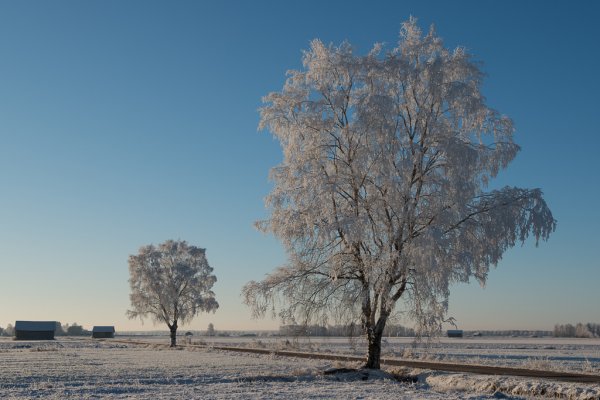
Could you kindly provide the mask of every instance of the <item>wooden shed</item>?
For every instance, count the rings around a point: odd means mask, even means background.
[[[447,336],[450,338],[462,338],[463,336],[463,330],[448,330],[447,332]]]
[[[57,326],[57,321],[16,321],[15,326],[15,340],[54,340],[55,331]]]
[[[114,326],[94,326],[92,330],[92,337],[95,338],[114,338],[115,334],[115,330]]]

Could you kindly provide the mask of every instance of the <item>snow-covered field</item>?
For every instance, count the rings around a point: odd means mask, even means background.
[[[227,352],[209,348],[168,349],[157,342],[168,343],[167,338],[157,338],[156,344],[136,345],[107,340],[103,341],[61,339],[54,341],[31,342],[6,339],[0,340],[0,398],[18,399],[31,398],[120,398],[143,399],[169,398],[228,399],[233,398],[294,399],[472,399],[527,398],[533,393],[555,398],[584,399],[600,399],[600,386],[515,378],[421,371],[404,371],[419,376],[419,384],[401,383],[382,375],[364,381],[360,374],[325,376],[321,372],[331,367],[352,366],[333,362]],[[561,348],[550,349],[546,343],[537,343],[542,339],[533,339],[527,348],[503,352],[499,342],[489,343],[481,340],[468,342],[470,345],[460,346],[458,342],[440,342],[438,351],[445,348],[455,356],[469,350],[489,355],[497,354],[497,360],[506,359],[518,350],[529,351],[536,357],[579,357],[589,351],[599,351],[600,343],[573,341],[560,342]],[[281,339],[231,339],[214,338],[214,342],[252,346],[311,346],[320,351],[351,351],[360,344],[349,344],[348,339],[332,339],[312,340],[308,343],[281,343]],[[387,348],[408,345],[415,353],[423,349],[389,339]],[[479,347],[466,348],[477,343]]]
[[[383,338],[383,357],[399,358],[415,360],[449,362],[549,370],[600,374],[600,339],[581,339],[545,337],[541,338],[507,337],[482,337],[457,339],[443,338],[429,342],[416,342],[411,338]],[[322,352],[329,352],[362,356],[366,353],[366,344],[359,338],[326,337],[316,338],[269,337],[264,338],[214,337],[197,339],[193,341],[209,344],[227,346],[256,347]],[[154,338],[153,340],[165,341],[165,338]]]

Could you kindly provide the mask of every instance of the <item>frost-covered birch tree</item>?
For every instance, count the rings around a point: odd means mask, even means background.
[[[284,161],[270,171],[274,186],[266,201],[271,217],[257,224],[262,231],[274,233],[285,245],[290,261],[259,282],[251,281],[243,289],[244,300],[258,318],[271,311],[284,319],[308,322],[343,316],[359,319],[368,343],[367,369],[380,367],[381,339],[386,322],[399,303],[417,323],[418,333],[435,333],[446,317],[450,284],[474,278],[484,285],[490,267],[497,264],[506,250],[533,235],[536,244],[554,232],[556,223],[539,190],[510,187],[491,190],[488,183],[513,160],[520,148],[513,141],[513,121],[489,107],[480,91],[483,73],[464,48],[446,49],[432,28],[426,35],[421,32],[414,18],[402,24],[399,44],[387,53],[379,43],[365,56],[356,56],[347,42],[337,47],[314,40],[303,56],[303,69],[290,72],[282,91],[266,95],[261,113],[260,129],[268,128],[282,145]]]
[[[214,312],[219,306],[211,289],[216,281],[205,255],[205,249],[189,245],[184,241],[177,241],[169,240],[156,246],[150,245],[141,247],[138,254],[129,256],[130,285],[131,291],[130,298],[132,309],[127,311],[127,315],[131,319],[139,317],[141,319],[149,317],[156,323],[166,323],[170,331],[171,347],[176,347],[176,334],[179,323],[183,324],[188,322],[201,312]]]

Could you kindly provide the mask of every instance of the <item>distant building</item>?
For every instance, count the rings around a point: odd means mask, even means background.
[[[450,338],[462,338],[463,336],[463,330],[447,330],[447,336]]]
[[[57,326],[57,321],[16,321],[15,326],[15,340],[54,340],[55,331]]]
[[[92,338],[114,338],[115,334],[115,330],[114,326],[94,326],[92,330]]]

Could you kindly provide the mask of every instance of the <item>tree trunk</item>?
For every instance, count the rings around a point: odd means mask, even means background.
[[[170,347],[176,347],[176,338],[177,324],[176,322],[168,328],[170,328],[170,336],[171,342]]]
[[[378,329],[378,327],[372,328],[374,329],[369,329],[367,333],[368,343],[368,358],[364,368],[371,369],[380,369],[381,348],[381,344],[383,332],[383,329]]]

